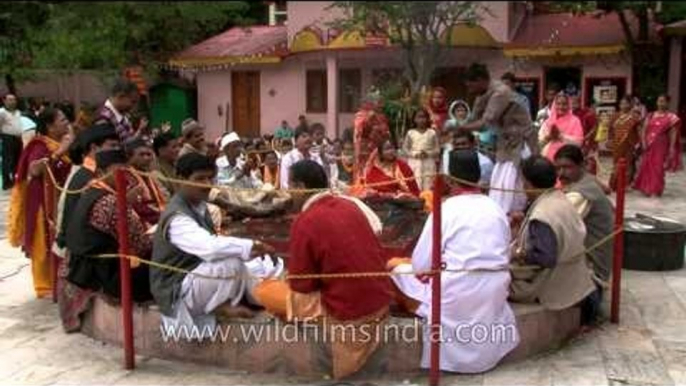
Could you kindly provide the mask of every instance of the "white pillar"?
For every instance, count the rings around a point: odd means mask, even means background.
[[[337,58],[333,52],[326,58],[327,74],[327,136],[334,138],[339,136],[338,127],[338,67]]]
[[[670,108],[673,111],[677,111],[680,104],[680,93],[681,77],[684,75],[681,73],[682,65],[683,36],[675,36],[670,39],[670,59],[669,64],[668,87],[668,93],[671,97]]]

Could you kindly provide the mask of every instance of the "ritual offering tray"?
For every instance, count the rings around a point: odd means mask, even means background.
[[[372,196],[362,199],[379,217],[384,225],[380,240],[388,257],[409,256],[422,230],[427,217],[422,200],[406,198],[393,198]],[[232,223],[227,227],[227,233],[232,236],[257,239],[274,246],[280,256],[287,257],[290,229],[296,214],[289,214],[263,218],[252,218]]]
[[[684,248],[686,240],[686,226],[672,219],[660,217],[654,217],[638,214],[636,216],[625,220],[624,229],[624,253],[623,268],[642,271],[664,271],[681,269],[684,265]]]

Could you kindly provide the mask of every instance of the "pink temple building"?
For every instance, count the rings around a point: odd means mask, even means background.
[[[330,21],[341,17],[340,10],[331,8],[332,2],[287,1],[270,4],[270,25],[233,28],[185,50],[174,57],[168,65],[195,76],[198,94],[198,118],[213,138],[232,129],[242,136],[251,137],[273,132],[283,119],[294,127],[300,114],[305,115],[309,121],[325,124],[329,137],[339,136],[345,128],[352,126],[353,117],[365,93],[381,77],[403,69],[402,50],[377,39],[367,39],[359,34],[336,31],[330,27]],[[519,1],[486,3],[490,11],[477,26],[457,25],[443,34],[451,34],[451,46],[444,62],[440,64],[431,84],[446,87],[451,99],[467,98],[461,74],[473,62],[486,63],[494,79],[509,71],[515,73],[521,91],[529,95],[534,112],[539,106],[546,88],[553,83],[566,90],[578,92],[585,105],[602,93],[602,108],[611,108],[623,94],[632,89],[632,64],[625,52],[624,35],[616,15],[598,17],[567,14],[536,14],[530,2]]]

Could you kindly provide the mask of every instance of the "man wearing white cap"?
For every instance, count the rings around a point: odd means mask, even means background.
[[[217,178],[217,184],[239,188],[256,189],[262,186],[260,179],[255,177],[252,171],[255,167],[249,160],[241,159],[242,143],[240,138],[234,131],[222,137],[220,144],[220,149],[224,155],[217,159],[216,163],[218,171]]]

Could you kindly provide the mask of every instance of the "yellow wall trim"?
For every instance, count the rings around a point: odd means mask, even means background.
[[[593,55],[596,54],[617,54],[625,50],[625,45],[613,45],[611,46],[557,47],[525,48],[506,48],[503,52],[506,57],[520,57],[553,56]]]

